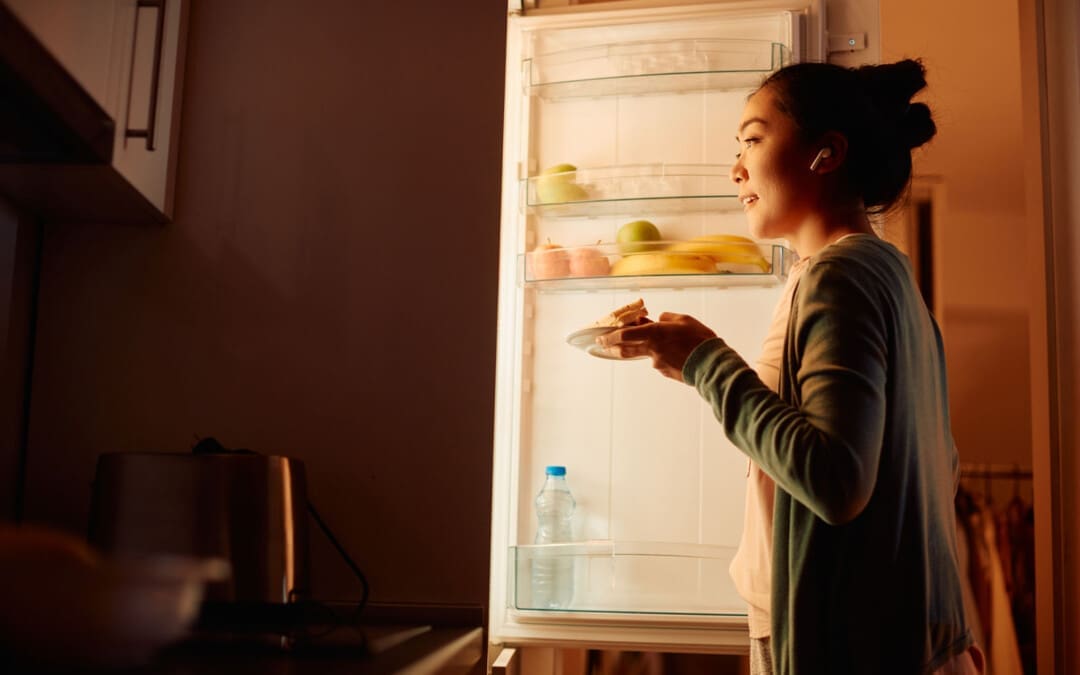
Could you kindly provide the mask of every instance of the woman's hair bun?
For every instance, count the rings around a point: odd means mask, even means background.
[[[908,148],[916,148],[928,142],[936,133],[936,126],[932,118],[930,108],[925,103],[912,103],[908,108],[905,114],[898,123],[898,132]]]
[[[876,112],[893,126],[896,134],[909,149],[921,146],[935,136],[936,128],[927,105],[921,103],[911,103],[911,98],[926,86],[925,69],[920,60],[906,59],[895,63],[861,66],[855,71],[858,82]]]

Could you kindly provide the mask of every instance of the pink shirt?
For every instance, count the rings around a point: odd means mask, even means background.
[[[770,636],[771,557],[772,553],[771,543],[773,516],[774,482],[753,461],[749,461],[748,477],[743,531],[738,549],[728,569],[738,592],[748,602],[749,635],[753,638],[762,638]],[[768,332],[763,344],[761,354],[754,367],[761,381],[774,391],[778,390],[781,362],[789,314],[796,282],[805,267],[807,259],[797,261],[791,269],[781,298],[775,308]]]

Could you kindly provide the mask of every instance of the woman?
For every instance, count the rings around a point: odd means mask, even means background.
[[[695,387],[713,409],[727,436],[775,482],[770,613],[772,665],[779,674],[979,673],[982,660],[965,620],[956,551],[953,505],[958,461],[950,430],[943,347],[938,329],[922,300],[905,256],[873,233],[868,214],[886,210],[900,198],[911,177],[911,150],[927,142],[936,131],[928,106],[910,100],[926,83],[921,63],[909,61],[850,70],[829,64],[794,64],[775,73],[748,99],[737,133],[741,151],[731,172],[755,238],[786,238],[804,262],[791,292],[776,393],[715,333],[691,317],[665,313],[655,322],[624,328],[599,338],[601,344],[625,357],[647,355],[662,374]]]

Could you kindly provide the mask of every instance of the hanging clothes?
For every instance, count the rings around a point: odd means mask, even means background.
[[[1013,612],[1013,603],[998,543],[998,519],[983,498],[961,487],[957,492],[956,507],[957,518],[964,533],[968,561],[967,572],[975,612],[981,628],[987,675],[1024,675]],[[1015,560],[1013,540],[1010,535],[1008,544],[1009,580],[1015,579]]]
[[[956,520],[958,564],[961,574],[962,594],[965,612],[975,643],[983,647],[987,644],[982,628],[981,616],[976,601],[970,575],[967,571],[971,563],[969,547],[969,538],[963,517],[958,512]]]
[[[982,535],[989,555],[991,615],[992,627],[987,660],[991,667],[988,671],[991,675],[1023,675],[1023,671],[1012,613],[1012,604],[1006,586],[1001,560],[998,554],[995,520],[992,513],[984,512]]]
[[[985,540],[982,535],[984,518],[981,504],[977,502],[976,496],[960,486],[955,499],[957,517],[962,525],[967,546],[967,554],[968,562],[966,571],[974,603],[977,618],[982,631],[982,644],[985,650],[991,643],[993,623],[990,615],[992,610],[990,559]]]
[[[1010,578],[1012,583],[1010,595],[1013,616],[1021,658],[1025,675],[1036,675],[1035,614],[1034,509],[1015,494],[1001,515],[1010,548]]]

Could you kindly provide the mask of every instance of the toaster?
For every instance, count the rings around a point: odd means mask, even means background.
[[[167,554],[224,559],[231,564],[231,578],[207,586],[205,599],[208,603],[287,604],[310,598],[306,479],[303,463],[295,458],[262,455],[245,451],[226,451],[210,454],[134,452],[105,453],[98,458],[93,484],[89,528],[89,542],[105,553],[127,555],[152,555]]]

